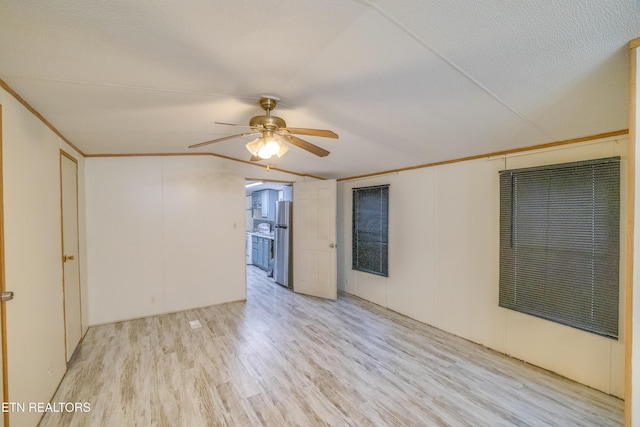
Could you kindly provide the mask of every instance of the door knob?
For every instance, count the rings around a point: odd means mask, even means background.
[[[64,255],[63,258],[63,262],[65,262],[69,260],[74,260],[74,255],[68,255],[70,256]]]
[[[329,246],[331,248],[333,248],[337,246],[338,245],[333,244],[335,243],[330,243]]]

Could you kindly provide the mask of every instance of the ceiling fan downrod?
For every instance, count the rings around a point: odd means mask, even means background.
[[[267,116],[269,116],[271,110],[275,109],[279,100],[280,99],[274,96],[262,95],[259,101],[259,105],[266,111]]]

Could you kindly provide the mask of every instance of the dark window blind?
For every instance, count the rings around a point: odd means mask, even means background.
[[[353,188],[352,265],[352,269],[388,277],[388,220],[389,198],[389,184],[380,186]]]
[[[511,309],[611,338],[618,338],[619,284],[620,161],[618,157],[589,161],[505,171],[500,172],[500,257],[499,306]]]

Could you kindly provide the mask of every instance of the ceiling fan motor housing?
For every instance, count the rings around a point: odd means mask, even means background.
[[[255,116],[250,119],[249,126],[253,128],[254,127],[263,128],[273,130],[279,128],[286,128],[286,122],[282,119],[278,117],[274,116],[264,115]]]

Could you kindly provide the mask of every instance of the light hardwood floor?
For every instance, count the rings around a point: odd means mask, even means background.
[[[248,267],[248,301],[221,305],[90,328],[52,402],[90,402],[90,413],[47,413],[40,426],[290,426],[614,426],[623,424],[623,401],[513,359],[352,296],[341,294],[336,302],[301,296],[275,284],[255,267]],[[188,321],[198,319],[204,325],[202,329],[190,329]]]

